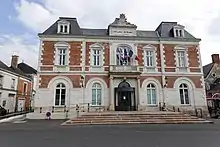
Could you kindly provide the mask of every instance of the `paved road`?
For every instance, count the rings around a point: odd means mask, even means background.
[[[1,147],[220,147],[220,120],[216,124],[184,125],[119,125],[109,126],[111,125],[103,126],[63,126],[59,125],[64,121],[56,121],[52,120],[48,121],[43,120],[41,121],[32,121],[34,120],[23,123],[14,123],[0,124],[0,139]]]

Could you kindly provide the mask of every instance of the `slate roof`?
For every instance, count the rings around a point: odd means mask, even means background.
[[[30,66],[25,63],[20,63],[19,62],[18,67],[23,73],[28,74],[37,74],[37,70],[36,70]]]
[[[74,36],[98,36],[109,37],[108,33],[108,29],[96,29],[84,28],[80,28],[76,18],[60,17],[59,19],[46,30],[42,33],[37,34],[40,36],[48,36],[53,35],[62,36],[64,35],[69,36],[67,35]],[[185,30],[184,31],[184,37],[178,38],[174,38],[173,32],[172,30],[173,26],[177,25],[177,22],[161,22],[159,26],[155,29],[157,30],[148,30],[150,31],[144,30],[137,30],[137,36],[132,36],[135,37],[142,37],[159,39],[160,38],[168,38],[169,40],[172,39],[185,40],[200,41],[200,39],[195,38],[195,37]],[[60,20],[64,20],[69,22],[70,24],[70,33],[68,34],[63,34],[57,33],[58,23]],[[131,36],[126,36],[129,37]]]
[[[210,63],[208,64],[204,66],[203,65],[203,70],[204,78],[206,78],[210,72],[214,65],[214,63]]]
[[[30,79],[32,77],[23,72],[18,68],[15,68],[11,66],[10,67],[6,65],[6,64],[1,61],[0,62],[0,69],[2,69],[9,72],[20,75],[22,76]]]

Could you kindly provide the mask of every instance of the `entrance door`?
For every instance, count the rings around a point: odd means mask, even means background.
[[[130,87],[130,84],[124,81],[119,84],[118,88],[115,88],[115,110],[118,111],[136,111],[135,94],[135,88]]]
[[[121,111],[130,111],[131,107],[131,92],[123,91],[119,91],[118,94],[118,110]]]

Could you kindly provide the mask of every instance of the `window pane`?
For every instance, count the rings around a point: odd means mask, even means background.
[[[65,54],[64,56],[63,54],[63,59],[62,63],[64,64],[61,65],[65,65],[66,63],[65,64],[66,58]]]
[[[100,56],[97,56],[97,65],[100,65]]]
[[[65,94],[61,94],[61,105],[65,105]]]
[[[97,105],[101,105],[101,89],[98,89],[97,92]]]
[[[94,89],[92,89],[92,105],[96,105],[96,90]]]
[[[189,104],[189,98],[188,93],[188,89],[184,89],[185,99],[185,104]]]
[[[154,89],[152,89],[152,104],[156,104],[156,90]]]
[[[60,98],[60,94],[56,94],[55,99],[55,105],[59,105]]]
[[[64,26],[65,29],[64,30],[65,33],[69,31],[67,31],[67,26]]]
[[[149,89],[147,89],[147,102],[148,104],[152,104],[151,99],[151,90]]]
[[[94,61],[93,65],[96,65],[96,61],[97,63],[96,59],[96,55],[94,55]]]
[[[179,90],[180,96],[181,105],[182,104],[184,104],[184,100],[183,89],[181,89]]]
[[[63,25],[60,25],[60,32],[63,32]]]

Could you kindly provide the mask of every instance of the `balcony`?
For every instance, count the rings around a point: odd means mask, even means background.
[[[133,66],[129,65],[123,65],[125,66],[117,65],[110,65],[109,73],[112,74],[141,74],[141,73],[138,66],[137,66],[131,65]]]

